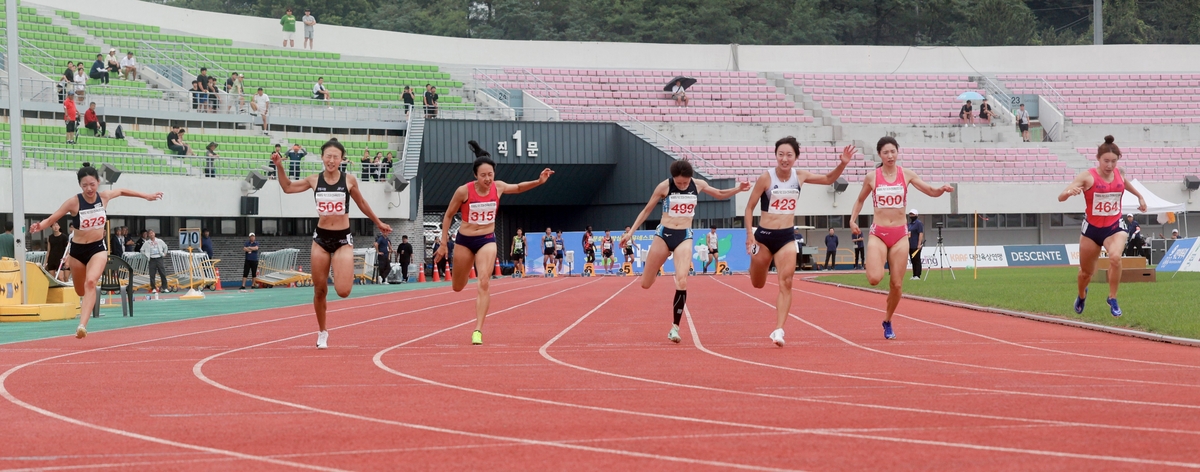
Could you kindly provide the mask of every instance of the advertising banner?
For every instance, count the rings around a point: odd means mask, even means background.
[[[1010,267],[1030,266],[1061,265],[1072,264],[1065,245],[1027,245],[1025,246],[1004,246],[1005,254]]]
[[[951,246],[945,247],[945,254],[940,257],[935,247],[927,247],[922,250],[921,259],[923,269],[934,269],[947,267],[962,268],[977,266],[982,268],[993,267],[1007,267],[1007,260],[1005,254],[1004,246],[979,246],[976,254],[976,247],[970,246]],[[911,268],[911,261],[908,266]]]
[[[1197,247],[1196,242],[1197,238],[1175,240],[1157,266],[1157,271],[1182,271],[1185,263],[1189,261],[1189,255],[1195,252]]]

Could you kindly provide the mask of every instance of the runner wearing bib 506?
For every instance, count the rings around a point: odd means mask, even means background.
[[[494,230],[501,195],[521,193],[543,184],[554,172],[548,168],[542,171],[538,180],[512,184],[495,180],[495,162],[490,159],[490,154],[473,141],[468,142],[476,158],[472,166],[475,180],[459,187],[455,192],[443,217],[442,228],[442,241],[449,240],[449,230],[455,213],[461,213],[462,222],[455,239],[456,249],[453,257],[452,288],[455,292],[463,291],[468,281],[471,267],[475,268],[479,276],[477,282],[478,293],[476,307],[477,322],[472,337],[472,344],[482,344],[482,329],[490,301],[489,282],[497,256],[497,248]],[[435,263],[447,257],[447,248],[444,244],[435,252]]]
[[[754,229],[747,225],[746,251],[751,256],[750,279],[755,288],[764,288],[772,260],[776,266],[779,292],[776,305],[777,315],[776,329],[768,336],[771,341],[781,347],[785,344],[783,326],[791,309],[792,291],[792,282],[797,262],[794,229],[794,221],[801,187],[804,183],[823,185],[835,183],[857,151],[854,146],[846,146],[841,153],[837,167],[827,174],[822,175],[793,168],[801,147],[794,137],[789,136],[776,141],[774,156],[777,162],[776,167],[762,173],[756,180],[743,214],[744,221],[753,221],[755,202],[760,204],[759,228]]]
[[[1075,313],[1082,313],[1085,307],[1088,286],[1094,273],[1101,249],[1105,249],[1109,257],[1108,281],[1109,287],[1108,302],[1110,315],[1118,317],[1123,314],[1116,299],[1121,276],[1121,256],[1128,237],[1124,223],[1121,218],[1123,192],[1130,192],[1138,198],[1139,204],[1138,210],[1144,213],[1147,209],[1146,202],[1138,190],[1129,184],[1117,166],[1121,153],[1112,136],[1105,136],[1105,143],[1098,147],[1096,167],[1078,174],[1069,186],[1059,195],[1058,200],[1062,202],[1075,195],[1083,194],[1086,203],[1085,220],[1082,225],[1079,247],[1080,268],[1077,277],[1077,298],[1074,305]]]
[[[866,175],[859,195],[852,210],[850,221],[851,233],[859,233],[858,217],[867,198],[871,197],[875,209],[865,251],[865,266],[868,282],[875,286],[884,278],[884,263],[890,267],[890,282],[883,327],[885,339],[893,339],[895,335],[892,327],[891,318],[901,298],[905,269],[911,256],[906,222],[907,189],[909,185],[928,196],[936,198],[955,189],[949,185],[934,187],[926,183],[914,172],[898,165],[899,143],[892,137],[883,137],[877,143],[877,153],[882,161],[879,167]]]
[[[698,193],[704,193],[718,199],[727,199],[739,192],[749,189],[749,183],[743,183],[731,189],[716,189],[703,180],[693,178],[694,171],[689,161],[679,160],[669,166],[671,177],[657,185],[648,203],[640,213],[632,226],[622,235],[620,244],[624,246],[631,241],[634,230],[642,225],[661,200],[662,218],[646,259],[641,281],[642,287],[646,289],[651,287],[668,256],[674,255],[676,292],[673,304],[673,325],[667,337],[671,341],[677,343],[681,340],[678,333],[679,325],[686,301],[686,278],[692,262],[692,222],[698,206]]]

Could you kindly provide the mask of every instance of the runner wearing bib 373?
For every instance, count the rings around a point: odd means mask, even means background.
[[[468,282],[470,272],[469,268],[473,266],[478,274],[477,287],[478,292],[476,307],[477,322],[472,335],[472,344],[482,345],[482,329],[490,303],[489,282],[497,255],[497,247],[494,229],[500,195],[521,193],[543,184],[554,173],[549,167],[542,171],[538,180],[512,184],[495,180],[495,162],[490,159],[490,154],[481,148],[476,141],[468,141],[476,157],[473,166],[475,180],[459,187],[455,192],[444,215],[442,225],[442,241],[449,241],[449,230],[455,213],[462,212],[462,222],[455,239],[456,249],[453,262],[452,289],[456,292],[462,291]],[[443,244],[435,253],[435,263],[447,257],[447,247]]]
[[[775,262],[779,292],[777,299],[777,327],[769,336],[770,340],[781,347],[785,344],[783,327],[791,308],[793,276],[795,272],[797,247],[794,241],[794,222],[801,185],[805,183],[823,185],[834,184],[857,151],[853,145],[843,148],[838,166],[827,174],[823,175],[793,168],[799,153],[799,143],[794,137],[788,136],[775,142],[776,167],[761,174],[756,180],[745,209],[744,221],[753,221],[753,214],[756,201],[760,204],[759,228],[755,229],[747,225],[746,251],[751,257],[749,274],[754,288],[764,288],[771,262]]]
[[[749,189],[749,184],[744,182],[736,187],[728,189],[716,189],[703,180],[693,178],[694,171],[689,161],[677,160],[669,166],[671,177],[657,185],[647,205],[640,213],[632,226],[622,236],[620,245],[628,244],[636,228],[640,227],[659,202],[663,200],[661,221],[646,258],[641,284],[644,289],[649,289],[656,279],[659,270],[669,256],[674,255],[675,272],[674,277],[676,290],[673,303],[673,324],[667,338],[674,343],[680,343],[679,326],[687,298],[687,275],[691,266],[692,248],[692,223],[698,202],[698,194],[702,192],[717,199],[727,199],[742,191]]]
[[[888,263],[890,270],[890,282],[883,328],[885,339],[893,339],[895,335],[892,326],[891,319],[902,296],[903,279],[910,255],[906,221],[907,189],[909,185],[931,197],[937,198],[947,192],[951,192],[955,189],[949,185],[934,187],[925,182],[911,170],[904,169],[897,164],[899,153],[899,143],[893,137],[883,137],[877,143],[877,152],[882,162],[875,171],[866,175],[862,188],[850,215],[851,232],[861,232],[857,221],[866,199],[873,194],[874,214],[865,252],[865,266],[868,282],[873,286],[883,280],[884,263]]]
[[[86,327],[90,319],[97,301],[96,287],[107,265],[108,253],[106,238],[107,230],[107,219],[106,210],[111,199],[123,196],[136,197],[151,201],[160,200],[163,192],[144,193],[126,189],[99,191],[99,179],[97,170],[86,162],[77,172],[78,183],[82,192],[68,199],[49,217],[33,224],[30,229],[33,234],[49,228],[66,214],[74,215],[71,226],[77,229],[72,234],[68,261],[75,291],[81,298],[80,321],[75,336],[81,339],[87,335]]]
[[[1145,212],[1147,208],[1146,202],[1138,190],[1130,185],[1116,165],[1122,154],[1112,136],[1105,136],[1105,143],[1098,147],[1096,167],[1080,173],[1058,197],[1060,202],[1082,193],[1087,204],[1085,220],[1082,225],[1079,250],[1080,268],[1077,278],[1078,286],[1077,300],[1074,305],[1075,313],[1083,313],[1088,286],[1095,271],[1101,248],[1106,250],[1110,261],[1108,273],[1109,292],[1107,300],[1111,316],[1118,317],[1123,314],[1116,300],[1121,276],[1121,256],[1128,237],[1124,223],[1121,219],[1123,193],[1127,191],[1138,197],[1139,211]]]
[[[359,208],[376,226],[382,235],[387,236],[392,229],[377,217],[364,199],[354,176],[342,171],[341,167],[345,161],[345,148],[337,139],[331,139],[321,146],[322,172],[297,180],[291,180],[283,166],[282,155],[272,155],[281,189],[287,194],[300,193],[312,189],[319,219],[314,233],[310,251],[313,287],[313,303],[319,329],[316,345],[317,349],[327,349],[329,335],[326,324],[326,311],[329,273],[332,267],[335,292],[343,299],[350,295],[354,278],[353,241],[350,228],[349,203],[352,198]]]

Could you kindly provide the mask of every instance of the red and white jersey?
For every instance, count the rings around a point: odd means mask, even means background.
[[[487,225],[494,224],[498,209],[499,196],[498,191],[494,182],[490,185],[487,196],[479,196],[473,181],[465,185],[468,196],[467,201],[463,203],[460,209],[463,222],[479,225]]]
[[[1123,194],[1125,190],[1124,180],[1118,169],[1114,169],[1113,182],[1104,182],[1099,175],[1095,168],[1089,169],[1094,181],[1093,186],[1083,192],[1087,206],[1086,211],[1086,220],[1089,225],[1102,228],[1109,227],[1117,223],[1121,217],[1121,206]]]
[[[875,208],[897,208],[902,209],[906,208],[907,202],[907,182],[905,181],[904,172],[900,166],[896,166],[897,174],[896,180],[891,182],[885,182],[882,167],[875,168],[875,187],[873,193],[873,202]]]

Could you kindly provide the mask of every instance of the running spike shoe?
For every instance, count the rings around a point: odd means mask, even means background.
[[[475,330],[472,334],[472,345],[481,345],[483,344],[481,331]]]
[[[679,326],[674,324],[669,332],[667,337],[671,342],[676,343],[680,343],[681,339],[679,335]]]
[[[327,349],[328,331],[319,331],[316,345],[317,349]]]
[[[1113,298],[1107,298],[1107,302],[1110,307],[1110,312],[1112,316],[1117,317],[1121,317],[1123,313],[1122,312],[1118,305],[1117,299]]]
[[[1084,310],[1086,298],[1087,290],[1085,287],[1085,297],[1077,298],[1074,305],[1074,309],[1077,314],[1081,314]]]
[[[87,331],[85,327],[81,326],[77,326],[76,338],[78,339],[82,339],[87,336]]]
[[[785,345],[784,334],[784,329],[776,329],[771,333],[769,337],[773,343],[779,347],[783,347]]]
[[[895,339],[895,334],[892,328],[892,325],[890,321],[884,321],[882,324],[884,332],[885,339]]]

